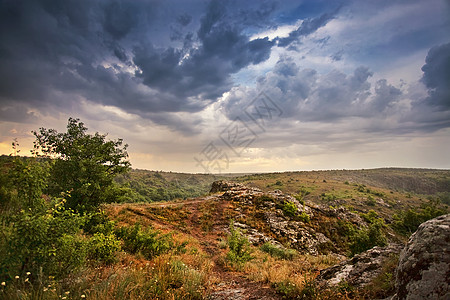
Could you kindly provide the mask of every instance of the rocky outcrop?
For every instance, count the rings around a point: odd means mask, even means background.
[[[420,225],[418,229],[410,238],[406,246],[402,251],[400,255],[399,263],[396,274],[396,294],[393,299],[450,299],[450,291],[449,287],[450,277],[450,213],[428,221]]]
[[[320,250],[324,244],[333,244],[324,234],[317,232],[310,226],[308,226],[307,221],[291,216],[286,215],[281,208],[287,202],[293,203],[297,209],[297,216],[304,215],[308,220],[314,216],[314,212],[310,207],[299,202],[297,199],[278,190],[266,193],[262,192],[260,189],[248,187],[241,184],[224,181],[213,182],[211,192],[223,192],[220,198],[230,201],[239,202],[241,206],[255,206],[263,212],[261,221],[265,223],[272,236],[289,243],[291,247],[301,252],[315,255],[320,254]],[[241,228],[251,243],[256,244],[267,242],[282,245],[274,239],[263,233],[242,223],[245,223],[246,217],[241,208],[236,208],[240,213],[236,219],[238,223],[237,227]]]
[[[213,182],[211,188],[210,193],[214,193],[225,192],[231,190],[240,190],[249,189],[243,185],[239,183],[231,182],[223,180],[219,180],[221,181],[217,181]]]
[[[356,255],[351,259],[345,261],[335,266],[322,270],[316,280],[319,285],[329,287],[336,286],[344,282],[356,288],[360,288],[364,287],[373,281],[373,279],[380,275],[382,271],[382,267],[386,260],[391,259],[393,256],[398,255],[402,248],[402,246],[397,244],[392,244],[386,247],[375,247],[360,254]]]
[[[283,214],[279,209],[278,210],[265,212],[265,218],[272,232],[277,236],[286,238],[290,243],[291,247],[301,252],[304,252],[315,255],[319,254],[320,248],[323,244],[332,243],[324,234],[315,231],[311,228],[305,226],[305,223],[291,220],[283,215]]]

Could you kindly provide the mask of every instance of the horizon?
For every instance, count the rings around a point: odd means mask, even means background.
[[[42,127],[65,131],[68,117],[79,118],[91,132],[106,133],[110,139],[122,138],[128,145],[129,159],[134,169],[195,174],[235,174],[395,168],[450,170],[450,3],[444,0],[412,1],[300,0],[296,1],[188,1],[174,0],[161,3],[153,0],[135,2],[125,1],[53,2],[25,0],[20,2],[6,1],[0,4],[1,39],[0,44],[0,154],[11,154],[11,141],[17,137],[22,154],[31,149],[34,138],[30,131]]]

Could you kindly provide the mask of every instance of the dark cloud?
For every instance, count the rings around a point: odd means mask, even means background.
[[[60,1],[41,0],[37,1],[3,1],[0,5],[0,32],[2,37],[0,47],[0,97],[3,106],[22,105],[37,110],[44,111],[51,107],[67,108],[80,97],[96,103],[116,106],[122,109],[156,121],[164,119],[155,117],[153,113],[197,112],[214,102],[232,86],[231,75],[252,64],[258,64],[269,58],[273,42],[265,38],[250,41],[244,24],[261,24],[261,20],[268,17],[275,7],[272,2],[263,2],[252,9],[244,6],[240,9],[228,10],[230,3],[211,0],[204,13],[194,15],[183,12],[184,3],[180,2],[179,13],[174,13],[170,21],[164,13],[160,17],[162,3],[154,1]],[[172,45],[168,36],[172,29]],[[190,31],[195,24],[197,31]]]
[[[183,26],[187,26],[192,20],[192,16],[191,16],[187,14],[182,14],[177,17],[177,21],[179,24]]]
[[[422,81],[429,90],[429,97],[426,101],[430,104],[450,111],[450,43],[441,45],[437,46],[430,49],[426,58],[426,63],[422,68],[423,73]]]

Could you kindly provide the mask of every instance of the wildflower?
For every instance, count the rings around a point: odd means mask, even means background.
[[[70,294],[70,291],[66,291],[65,293],[66,295]]]
[[[25,282],[29,282],[29,278],[27,278],[26,277]]]
[[[15,277],[15,279],[19,279],[20,278],[17,274]]]
[[[85,298],[87,297],[83,294],[82,293],[81,298]]]
[[[43,289],[44,293],[45,292],[49,289],[45,287]]]
[[[27,272],[26,274],[27,276],[31,275],[31,272]]]
[[[60,299],[67,299],[67,297],[65,296]]]
[[[1,285],[4,286],[6,285],[6,282],[1,282]]]

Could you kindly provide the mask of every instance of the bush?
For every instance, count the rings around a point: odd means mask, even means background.
[[[351,256],[353,256],[367,250],[372,248],[375,246],[386,246],[387,242],[386,237],[383,231],[385,225],[383,219],[377,219],[372,222],[369,227],[358,230],[352,235],[351,239],[352,241],[350,245]]]
[[[93,235],[89,242],[89,257],[92,259],[98,260],[106,264],[111,264],[116,262],[116,253],[120,250],[121,246],[120,247],[120,242],[115,235],[111,233],[106,235],[104,233],[98,232]]]
[[[296,205],[292,202],[287,201],[283,204],[282,209],[284,213],[284,214],[290,217],[294,217],[296,214],[298,209]]]
[[[228,236],[228,244],[229,250],[227,253],[227,259],[231,262],[240,265],[252,259],[250,247],[248,240],[239,230],[234,227],[234,222],[230,222],[230,233]]]
[[[393,216],[394,220],[392,226],[393,229],[399,233],[405,235],[405,236],[410,235],[416,231],[420,224],[426,221],[447,213],[447,209],[439,207],[441,203],[437,200],[432,200],[427,203],[421,205],[420,209],[410,209],[405,212],[401,212]]]
[[[186,243],[179,245],[175,245],[171,234],[161,234],[157,231],[150,228],[145,229],[147,230],[142,230],[140,224],[129,227],[121,227],[116,230],[116,235],[123,240],[123,249],[128,252],[133,253],[139,253],[149,259],[164,253],[176,247],[178,251],[183,251],[184,247]]]
[[[7,243],[0,243],[2,256],[0,258],[0,277],[6,279],[27,272],[34,274],[42,271],[46,274],[61,278],[82,266],[84,262],[86,254],[85,248],[86,240],[82,237],[80,229],[84,222],[84,217],[83,217],[69,209],[65,209],[64,205],[65,201],[60,199],[55,201],[51,204],[47,204],[47,209],[32,209],[22,210],[2,223],[2,231],[6,237]]]
[[[100,233],[107,235],[113,232],[115,227],[115,222],[111,221],[104,211],[100,210],[97,211],[92,213],[91,213],[86,216],[86,221],[83,227],[83,230],[87,233],[91,234]]]
[[[260,247],[261,251],[262,251],[267,253],[274,257],[286,260],[292,260],[297,254],[297,252],[293,249],[286,249],[278,247],[270,243],[265,243]]]

